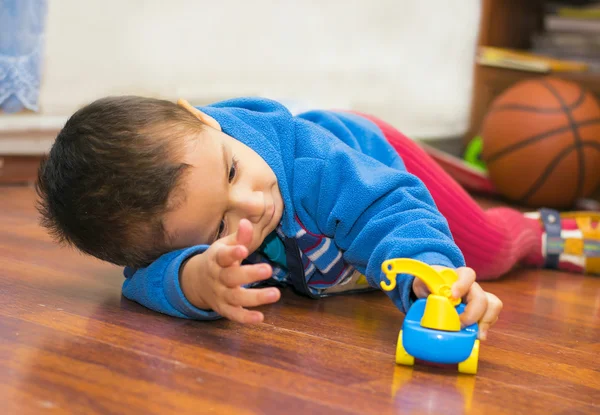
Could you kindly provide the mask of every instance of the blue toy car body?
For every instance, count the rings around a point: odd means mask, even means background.
[[[452,297],[452,285],[459,279],[455,270],[446,268],[438,271],[426,263],[407,258],[395,258],[385,261],[382,265],[382,270],[386,275],[387,280],[380,283],[383,290],[390,291],[396,288],[396,279],[398,274],[408,274],[420,279],[424,282],[430,291],[427,299],[417,300],[409,309],[403,324],[403,328],[399,334],[396,352],[396,364],[413,366],[415,358],[427,361],[448,364],[458,364],[458,372],[473,374],[477,373],[479,352],[478,325],[474,324],[467,327],[462,327],[459,315],[465,311],[465,305],[461,303],[461,299]]]
[[[427,299],[419,299],[410,308],[404,320],[402,332],[402,344],[407,353],[416,358],[427,361],[446,364],[456,364],[465,361],[470,356],[477,338],[478,326],[476,323],[461,329],[460,331],[443,331],[426,328],[421,326],[421,320],[423,316]],[[460,315],[464,311],[465,305],[462,303],[455,307]]]

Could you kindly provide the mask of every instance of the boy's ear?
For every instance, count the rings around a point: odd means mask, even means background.
[[[179,99],[177,102],[177,105],[185,109],[193,115],[203,123],[219,131],[222,131],[220,124],[214,118],[192,106],[189,102],[183,99]]]

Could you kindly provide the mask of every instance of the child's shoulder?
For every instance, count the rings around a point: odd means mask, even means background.
[[[197,107],[200,108],[215,108],[236,110],[244,110],[249,112],[266,113],[278,113],[282,116],[286,115],[292,117],[291,111],[282,103],[272,99],[262,97],[242,96],[241,97],[233,98],[221,101],[215,102],[205,107]]]

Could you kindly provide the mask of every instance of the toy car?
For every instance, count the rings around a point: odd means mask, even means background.
[[[447,364],[458,364],[458,371],[462,373],[476,374],[478,366],[479,344],[477,337],[478,327],[476,323],[467,327],[461,328],[459,316],[464,310],[465,306],[460,299],[451,298],[451,285],[459,278],[454,270],[449,269],[439,272],[427,264],[415,260],[400,258],[385,261],[382,265],[382,269],[390,283],[382,281],[381,286],[384,291],[392,291],[396,286],[396,275],[401,274],[410,274],[422,280],[427,286],[431,293],[426,299],[419,299],[410,307],[404,321],[402,329],[399,334],[396,353],[396,364],[413,366],[415,357],[425,361]]]

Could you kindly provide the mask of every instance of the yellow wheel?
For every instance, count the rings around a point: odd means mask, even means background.
[[[460,373],[471,374],[476,374],[478,367],[479,347],[480,341],[476,339],[470,356],[464,361],[458,364],[458,370]]]
[[[398,339],[396,353],[396,363],[401,365],[412,366],[414,365],[414,357],[407,353],[403,346],[402,339],[402,329],[399,334]]]

